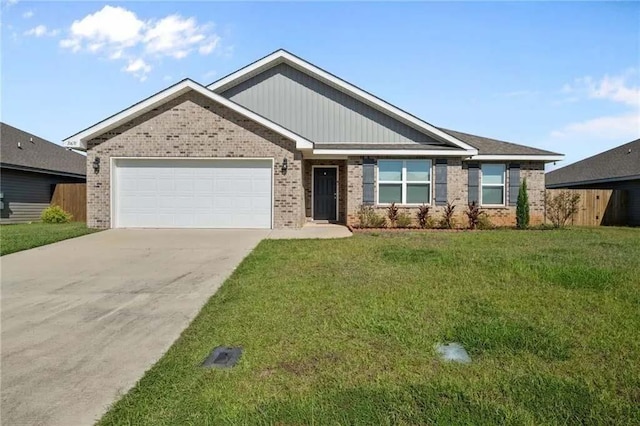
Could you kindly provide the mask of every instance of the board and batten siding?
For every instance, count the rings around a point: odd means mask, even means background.
[[[41,211],[49,206],[57,183],[65,183],[84,182],[84,179],[9,169],[3,168],[0,172],[0,190],[3,194],[4,207],[0,213],[0,223],[19,223],[40,220]]]
[[[425,143],[443,145],[442,143],[356,99],[286,64],[279,64],[223,92],[223,96],[315,142],[324,143]]]

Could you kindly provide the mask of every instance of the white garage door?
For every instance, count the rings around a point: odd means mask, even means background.
[[[114,161],[113,187],[114,227],[183,228],[271,228],[272,200],[272,160],[222,159],[218,160],[174,159],[119,159]]]

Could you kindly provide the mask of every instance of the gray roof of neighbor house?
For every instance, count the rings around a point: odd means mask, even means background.
[[[640,139],[624,144],[612,149],[561,168],[550,172],[545,175],[546,181],[546,186],[550,188],[567,186],[616,181],[640,179]]]
[[[479,155],[563,155],[557,153],[532,147],[494,139],[479,136],[443,128],[439,129],[461,140],[477,149]]]
[[[0,164],[4,167],[17,168],[25,170],[82,176],[86,176],[86,157],[49,141],[4,123],[0,123]]]

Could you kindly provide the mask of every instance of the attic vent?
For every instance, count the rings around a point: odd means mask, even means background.
[[[242,348],[236,347],[231,347],[217,346],[204,361],[201,366],[207,368],[218,368],[225,369],[234,367],[237,363],[242,354]]]
[[[21,142],[18,142],[17,145],[18,148],[21,149],[22,149],[22,147]]]

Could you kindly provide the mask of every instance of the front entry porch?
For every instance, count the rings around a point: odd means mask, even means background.
[[[308,222],[346,223],[347,195],[347,160],[314,160],[308,159],[303,161],[303,181],[305,200],[305,214]]]

